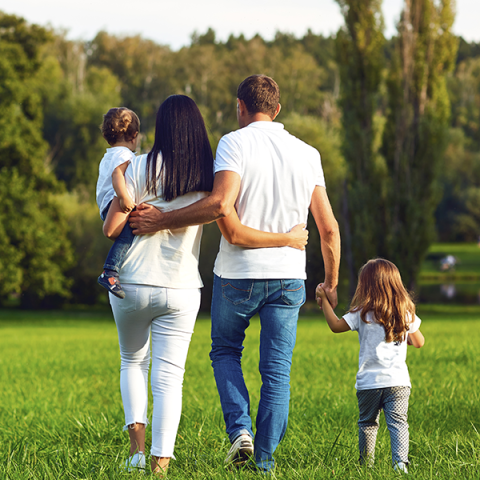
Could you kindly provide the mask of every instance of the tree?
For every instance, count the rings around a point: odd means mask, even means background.
[[[147,132],[155,126],[155,116],[159,106],[167,96],[176,93],[172,89],[172,61],[173,55],[168,47],[159,45],[150,40],[144,39],[140,36],[124,37],[117,37],[104,32],[99,32],[93,40],[87,46],[86,52],[88,66],[94,66],[98,68],[108,68],[120,81],[122,105],[135,111],[141,120],[143,131]]]
[[[382,147],[388,171],[388,209],[386,219],[386,250],[388,257],[398,266],[407,285],[414,286],[425,254],[435,235],[434,212],[440,198],[438,187],[439,168],[444,154],[448,133],[450,106],[446,84],[446,76],[454,66],[458,42],[452,32],[454,17],[453,0],[443,0],[438,3],[432,0],[406,0],[398,28],[399,34],[388,78],[389,109]]]
[[[107,67],[89,66],[86,61],[85,43],[65,40],[62,36],[58,36],[45,54],[44,61],[37,75],[38,91],[41,96],[44,115],[44,138],[49,142],[48,161],[57,178],[65,183],[69,190],[81,190],[91,199],[95,199],[95,187],[98,175],[98,165],[108,145],[102,136],[99,127],[106,112],[111,108],[121,104],[120,83]]]
[[[341,83],[340,102],[344,132],[343,150],[347,166],[347,177],[344,187],[343,217],[345,222],[343,231],[344,247],[348,266],[351,291],[356,283],[356,273],[361,265],[370,258],[377,256],[382,249],[383,226],[381,220],[384,207],[384,190],[382,182],[384,171],[383,161],[378,153],[379,144],[378,139],[380,122],[376,121],[376,114],[383,64],[383,20],[381,12],[381,0],[337,0],[341,8],[345,21],[345,27],[338,32],[336,42],[337,54]]]
[[[36,80],[42,62],[41,50],[51,37],[48,31],[35,25],[29,25],[21,18],[0,13],[0,106],[2,113],[0,120],[0,200],[2,207],[0,214],[2,257],[0,261],[1,279],[0,302],[13,293],[22,294],[22,305],[35,307],[44,297],[55,295],[68,296],[69,281],[63,273],[72,261],[71,247],[66,237],[66,224],[60,207],[55,200],[56,195],[64,189],[44,163],[48,144],[42,139],[43,115]]]

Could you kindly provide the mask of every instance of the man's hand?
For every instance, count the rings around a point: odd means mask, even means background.
[[[322,310],[322,296],[326,296],[327,299],[331,305],[333,309],[338,305],[337,292],[337,288],[329,288],[325,283],[321,283],[317,286],[316,293],[316,300],[318,305]]]
[[[142,203],[143,204],[138,205],[136,210],[131,213],[129,219],[129,223],[134,235],[139,235],[155,233],[166,228],[166,227],[162,225],[162,220],[165,215],[157,208],[151,205]]]
[[[305,246],[307,245],[309,232],[306,229],[306,225],[303,223],[292,228],[288,234],[290,238],[290,244],[287,246],[301,250],[305,250]]]

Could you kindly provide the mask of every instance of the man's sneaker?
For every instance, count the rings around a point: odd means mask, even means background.
[[[231,447],[225,460],[225,464],[233,463],[237,466],[244,466],[252,455],[254,450],[251,436],[247,434],[241,434],[236,438]]]
[[[118,276],[114,276],[106,274],[105,271],[98,277],[98,283],[103,287],[111,293],[121,299],[125,298],[125,293],[121,286],[119,281]]]
[[[138,452],[128,458],[125,463],[125,470],[129,472],[139,471],[140,470],[144,470],[145,468],[146,463],[145,456],[143,452]]]
[[[394,465],[394,470],[397,472],[401,472],[407,474],[408,474],[408,472],[407,465],[403,462],[399,462]]]

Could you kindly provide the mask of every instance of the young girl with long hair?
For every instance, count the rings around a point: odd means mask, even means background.
[[[183,228],[160,231],[154,234],[135,236],[118,273],[126,297],[122,300],[111,292],[110,300],[118,332],[121,359],[120,384],[125,416],[125,426],[130,438],[130,450],[126,465],[127,470],[145,469],[145,432],[147,421],[148,391],[148,375],[150,364],[150,337],[152,358],[151,381],[153,399],[151,461],[152,472],[163,475],[172,457],[182,409],[182,388],[186,358],[200,303],[200,289],[203,285],[198,269],[199,252],[202,227],[195,225]],[[165,211],[179,209],[194,203],[208,195],[212,189],[214,177],[213,157],[202,115],[194,101],[185,95],[172,95],[163,102],[157,114],[154,146],[149,154],[140,156],[128,166],[125,175],[127,189],[135,204],[147,203]],[[289,246],[303,250],[308,236],[303,224],[284,234],[261,232],[242,226],[237,218],[236,227],[243,232],[240,236],[248,246]],[[119,235],[128,219],[128,213],[122,209],[118,197],[114,197],[102,230],[107,237],[114,238]]]
[[[348,313],[340,319],[336,316],[321,285],[316,290],[317,302],[322,309],[330,329],[335,333],[353,330],[358,332],[360,345],[359,368],[356,378],[356,385],[359,410],[359,440],[360,462],[373,465],[376,439],[380,413],[383,409],[391,440],[392,462],[395,469],[407,473],[409,444],[409,435],[407,417],[411,384],[406,363],[407,344],[420,348],[424,345],[424,338],[419,329],[421,321],[415,314],[415,305],[403,284],[397,267],[388,260],[378,258],[369,261],[361,268],[357,287]]]

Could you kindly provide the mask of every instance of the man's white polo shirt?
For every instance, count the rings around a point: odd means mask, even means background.
[[[316,185],[325,187],[325,183],[319,151],[288,133],[280,123],[262,121],[253,123],[243,128],[225,135],[220,141],[216,152],[215,173],[222,171],[233,171],[241,176],[241,186],[235,206],[241,222],[246,226],[267,232],[286,233],[299,223],[306,223],[312,195]],[[304,251],[288,247],[274,248],[246,248],[231,245],[222,237],[213,272],[218,276],[227,278],[292,279],[306,279],[305,269],[306,256]]]

